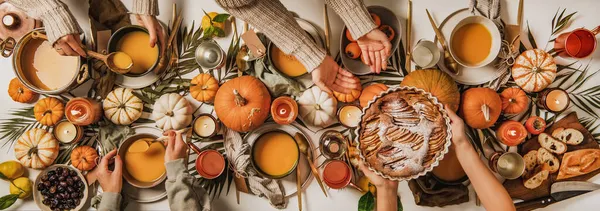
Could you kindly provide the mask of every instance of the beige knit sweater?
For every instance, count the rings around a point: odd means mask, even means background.
[[[216,0],[217,3],[234,16],[247,22],[262,32],[280,48],[284,53],[294,55],[306,68],[307,70],[311,71],[320,65],[326,55],[325,50],[315,44],[302,29],[290,13],[279,0]],[[371,18],[366,8],[361,0],[324,0],[342,19],[351,32],[352,36],[356,38],[361,37],[372,30],[376,27]]]
[[[27,12],[28,15],[37,19],[41,19],[43,21],[48,38],[51,43],[53,43],[58,39],[65,35],[72,34],[78,34],[82,33],[82,30],[71,13],[66,5],[59,0],[7,0],[17,7]],[[133,0],[132,12],[138,14],[159,15],[158,3],[157,0]]]

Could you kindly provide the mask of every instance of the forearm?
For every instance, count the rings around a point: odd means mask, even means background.
[[[167,179],[166,183],[165,183],[169,205],[171,210],[177,211],[180,210],[187,210],[210,211],[210,200],[204,189],[201,188],[197,180],[192,176],[187,173],[186,166],[183,159],[177,159],[166,163]]]
[[[357,39],[361,37],[371,31],[376,27],[367,9],[364,4],[361,0],[326,0],[326,2],[341,18],[350,31],[353,38]]]
[[[299,25],[291,14],[280,1],[272,0],[216,0],[216,2],[235,17],[245,21],[263,33],[279,48],[285,53],[293,55],[302,63],[309,72],[318,67],[326,56],[325,51],[314,42]]]
[[[139,14],[150,15],[155,16],[159,15],[158,1],[156,0],[133,0],[132,13]]]
[[[393,186],[395,187],[381,187],[377,188],[377,211],[397,211],[397,186]]]
[[[37,19],[41,19],[45,25],[46,33],[50,42],[53,43],[62,36],[69,34],[80,34],[82,31],[72,14],[69,11],[66,5],[58,0],[7,0],[12,4],[18,8],[25,11],[30,16]]]
[[[465,140],[456,145],[457,157],[460,163],[468,177],[483,205],[488,210],[499,210],[504,211],[511,210],[515,210],[515,208],[511,198],[506,190],[482,161],[478,153],[474,149],[468,140]]]
[[[118,211],[120,210],[121,200],[121,195],[118,193],[108,192],[104,192],[106,193],[102,193],[102,196],[101,201],[97,209],[100,211]]]

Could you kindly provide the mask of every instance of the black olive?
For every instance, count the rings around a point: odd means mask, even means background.
[[[48,196],[50,194],[48,189],[45,189],[41,191],[41,194],[44,196]]]
[[[43,174],[41,178],[42,182],[44,182],[48,180],[48,176],[46,173],[44,176]]]
[[[50,170],[52,171],[48,171],[47,175],[50,177],[51,176],[56,175],[56,171],[54,170]]]
[[[56,186],[51,186],[53,187],[49,187],[51,188],[49,189],[51,194],[52,194],[56,193],[57,189]]]
[[[62,210],[56,207],[51,207],[52,211],[62,211]]]
[[[70,173],[71,176],[77,176],[77,172],[73,170],[71,170]]]
[[[75,191],[75,189],[73,187],[69,186],[67,188],[67,192],[70,193],[74,193]]]
[[[76,206],[80,204],[81,200],[80,202],[80,198],[82,197],[82,195],[78,196],[81,197],[74,200],[74,203]]]
[[[63,196],[63,199],[68,199],[70,195],[68,195],[70,194],[65,192],[60,194]]]
[[[80,178],[78,176],[75,176],[71,177],[74,182],[80,181]]]
[[[58,199],[54,198],[51,200],[51,206],[56,207],[58,204]]]
[[[45,190],[45,187],[43,183],[39,183],[37,184],[37,188],[40,192],[41,191]]]
[[[58,181],[65,181],[66,179],[66,177],[64,176],[60,176],[59,178],[58,176]]]
[[[52,185],[51,184],[50,181],[45,181],[44,184],[44,186],[48,187]]]
[[[79,197],[79,193],[75,192],[70,194],[71,198],[75,199]]]
[[[61,193],[65,191],[65,187],[63,186],[58,186],[57,189],[58,192]]]
[[[80,187],[84,187],[84,183],[81,181],[77,181],[77,187],[82,188]]]
[[[50,200],[49,199],[45,199],[41,202],[45,205],[50,205]]]
[[[49,177],[49,181],[54,182],[52,181],[56,181],[58,177],[55,175],[53,175]]]
[[[59,182],[59,186],[66,187],[67,186],[67,182],[66,182],[62,180]]]
[[[74,185],[73,184],[73,179],[70,177],[69,176],[66,180],[67,184],[70,186]]]
[[[68,177],[69,175],[69,171],[63,171],[61,175],[61,176]]]
[[[63,167],[59,167],[55,169],[57,170],[56,171],[60,173],[61,172],[65,169]]]

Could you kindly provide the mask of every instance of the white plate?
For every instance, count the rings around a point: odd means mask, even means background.
[[[393,54],[399,45],[400,41],[402,37],[402,28],[400,23],[398,19],[393,12],[388,9],[384,7],[378,6],[370,6],[366,8],[371,12],[376,14],[380,17],[382,25],[388,25],[392,27],[395,31],[395,35],[391,43],[392,45],[391,54]],[[345,47],[351,42],[346,38],[345,33],[347,28],[345,26],[341,32],[340,45],[340,52],[343,64],[346,69],[352,73],[356,75],[364,75],[372,73],[370,67],[364,64],[361,59],[352,59],[346,56],[345,51]]]
[[[128,196],[132,200],[137,202],[144,203],[152,202],[160,200],[167,196],[167,194],[164,181],[152,188],[137,188],[131,185],[127,182],[123,180],[123,188],[122,193]],[[151,126],[139,125],[141,126],[136,126],[131,128],[135,131],[135,134],[151,134],[157,137],[161,137],[163,132],[159,129]]]
[[[477,85],[485,83],[493,80],[499,77],[504,71],[494,67],[495,61],[485,66],[477,68],[470,68],[458,65],[459,71],[458,76],[450,72],[445,65],[443,59],[440,59],[438,63],[439,68],[447,73],[454,78],[457,83],[468,85]],[[453,30],[456,25],[463,19],[472,15],[467,8],[463,8],[449,15],[439,26],[440,30],[444,36],[447,42],[451,42],[450,38]],[[443,53],[442,45],[438,45],[438,46]],[[437,43],[437,37],[433,41]]]
[[[84,181],[84,186],[85,188],[83,192],[84,195],[79,204],[74,210],[76,211],[78,210],[82,210],[88,199],[88,194],[89,188],[86,180],[79,170],[71,166],[63,164],[55,164],[53,165],[48,167],[38,174],[37,178],[33,184],[33,197],[36,204],[41,210],[46,211],[51,211],[50,207],[47,206],[42,203],[43,197],[41,194],[41,192],[37,190],[37,184],[41,182],[41,178],[43,174],[44,176],[48,171],[53,170],[59,167],[67,168],[71,170],[75,170],[76,171],[78,176],[83,183]]]
[[[307,139],[314,156],[315,154],[315,148],[309,136],[297,127],[293,125],[281,125],[274,123],[267,123],[263,125],[247,134],[244,138],[250,146],[263,134],[267,132],[278,130],[284,131],[293,136],[297,133],[303,134]],[[296,175],[296,171],[293,171],[290,175],[278,180],[280,180],[284,189],[285,197],[291,197],[297,194]],[[302,187],[303,191],[309,185],[312,178],[311,170],[309,166],[307,158],[302,154],[297,168],[301,170]]]

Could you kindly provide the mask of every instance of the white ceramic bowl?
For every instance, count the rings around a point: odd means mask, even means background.
[[[73,210],[77,211],[79,210],[83,210],[84,207],[88,199],[88,185],[86,180],[79,170],[71,166],[62,164],[55,164],[53,165],[48,167],[41,172],[39,174],[34,182],[33,187],[33,197],[36,204],[40,210],[45,211],[51,211],[50,207],[47,206],[42,203],[43,199],[44,199],[41,193],[37,188],[37,184],[41,182],[41,177],[49,171],[54,170],[59,167],[68,168],[68,169],[76,171],[78,176],[83,183],[84,181],[84,186],[83,197],[77,207]]]
[[[447,42],[452,56],[460,65],[471,68],[476,68],[485,66],[489,64],[494,61],[499,53],[501,46],[502,39],[499,31],[497,27],[492,20],[489,19],[482,16],[469,16],[460,21],[454,28],[451,34],[450,38]],[[454,50],[452,44],[456,31],[462,27],[466,25],[473,23],[477,23],[481,24],[490,32],[492,41],[491,46],[490,52],[484,60],[477,64],[468,64],[467,62],[463,61],[457,56],[455,55]]]

